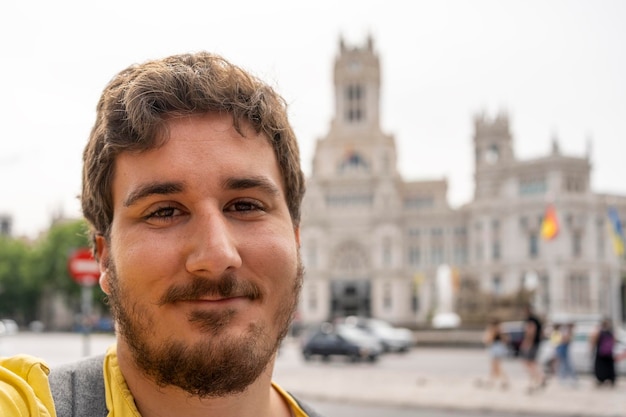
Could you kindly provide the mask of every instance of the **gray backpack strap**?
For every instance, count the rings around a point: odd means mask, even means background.
[[[50,369],[49,381],[57,415],[57,417],[106,417],[108,413],[106,406],[103,367],[104,355],[100,355]],[[297,398],[290,394],[306,414],[310,417],[323,417],[307,404]]]
[[[104,355],[99,355],[68,364],[62,365],[51,369],[49,376],[49,381],[57,415],[57,417],[106,417],[108,413],[106,406],[103,367]]]

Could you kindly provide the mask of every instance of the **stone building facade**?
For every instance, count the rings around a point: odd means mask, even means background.
[[[440,265],[451,266],[455,302],[465,322],[477,310],[490,309],[501,300],[531,299],[543,314],[601,314],[624,320],[624,263],[612,252],[607,209],[614,206],[626,218],[626,196],[595,194],[590,188],[591,163],[588,156],[576,157],[562,155],[555,140],[551,154],[541,158],[525,161],[516,159],[507,115],[479,115],[474,118],[475,191],[473,200],[459,208],[452,208],[447,201],[447,180],[423,181],[405,181],[398,170],[395,138],[380,129],[381,65],[370,37],[362,47],[348,47],[341,39],[334,67],[335,113],[328,133],[317,141],[304,203],[301,229],[302,255],[306,273],[299,312],[302,322],[312,323],[352,314],[377,317],[398,324],[413,326],[428,325],[440,298],[436,276]],[[547,204],[555,207],[559,221],[559,234],[550,241],[541,238],[540,229]]]

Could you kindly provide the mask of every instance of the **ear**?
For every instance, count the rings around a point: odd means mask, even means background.
[[[299,249],[301,245],[300,234],[300,228],[299,226],[295,226],[294,229],[294,233],[296,241],[298,247]]]
[[[98,259],[99,267],[101,272],[100,276],[99,281],[100,286],[104,293],[108,295],[110,294],[109,280],[108,273],[108,267],[110,252],[108,244],[104,236],[98,234],[95,239],[96,258]]]

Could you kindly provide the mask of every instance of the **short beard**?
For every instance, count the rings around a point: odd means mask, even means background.
[[[304,272],[300,256],[290,295],[280,306],[270,324],[278,327],[278,337],[272,338],[271,329],[252,324],[241,337],[213,337],[230,322],[235,312],[227,310],[221,313],[193,312],[189,317],[190,322],[199,326],[200,330],[208,335],[203,341],[190,345],[171,337],[160,342],[155,342],[152,329],[159,325],[146,315],[134,300],[125,299],[113,261],[109,260],[108,273],[110,288],[109,302],[112,314],[116,322],[118,335],[128,344],[134,362],[139,369],[159,386],[176,386],[193,396],[201,398],[215,398],[242,392],[262,374],[275,355],[288,330],[298,303]],[[253,284],[236,280],[233,276],[227,275],[216,281],[195,277],[188,286],[172,287],[160,301],[159,305],[186,299],[193,299],[206,294],[243,294],[252,299],[267,297]],[[171,329],[174,335],[177,329]]]

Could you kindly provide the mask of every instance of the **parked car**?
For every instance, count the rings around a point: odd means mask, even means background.
[[[381,319],[349,316],[341,320],[341,322],[358,328],[370,334],[380,341],[385,352],[407,352],[414,344],[414,336],[412,331],[406,328],[396,327]]]
[[[315,356],[319,356],[324,360],[328,360],[332,357],[337,356],[343,356],[354,362],[364,360],[375,362],[379,357],[382,352],[382,347],[380,343],[369,335],[356,327],[339,324],[332,325],[329,323],[325,323],[309,337],[305,341],[302,346],[302,353],[306,361],[310,360]]]
[[[594,363],[594,353],[590,343],[590,337],[593,332],[597,330],[597,324],[584,321],[574,323],[573,333],[573,337],[569,347],[569,354],[572,366],[577,373],[586,374],[593,373]],[[541,344],[538,356],[538,361],[547,372],[553,372],[554,368],[551,366],[551,362],[554,357],[554,347],[550,345],[550,340],[546,339]],[[615,356],[626,351],[626,331],[618,328],[613,330],[616,338],[614,349]],[[626,360],[616,361],[616,373],[620,375],[626,375]]]
[[[524,321],[506,321],[502,322],[500,326],[507,340],[507,345],[510,355],[515,357],[519,356],[520,352],[520,347],[523,339],[524,333]]]
[[[0,336],[5,335],[13,335],[19,332],[19,327],[15,321],[11,319],[3,319],[1,320],[0,321]]]

